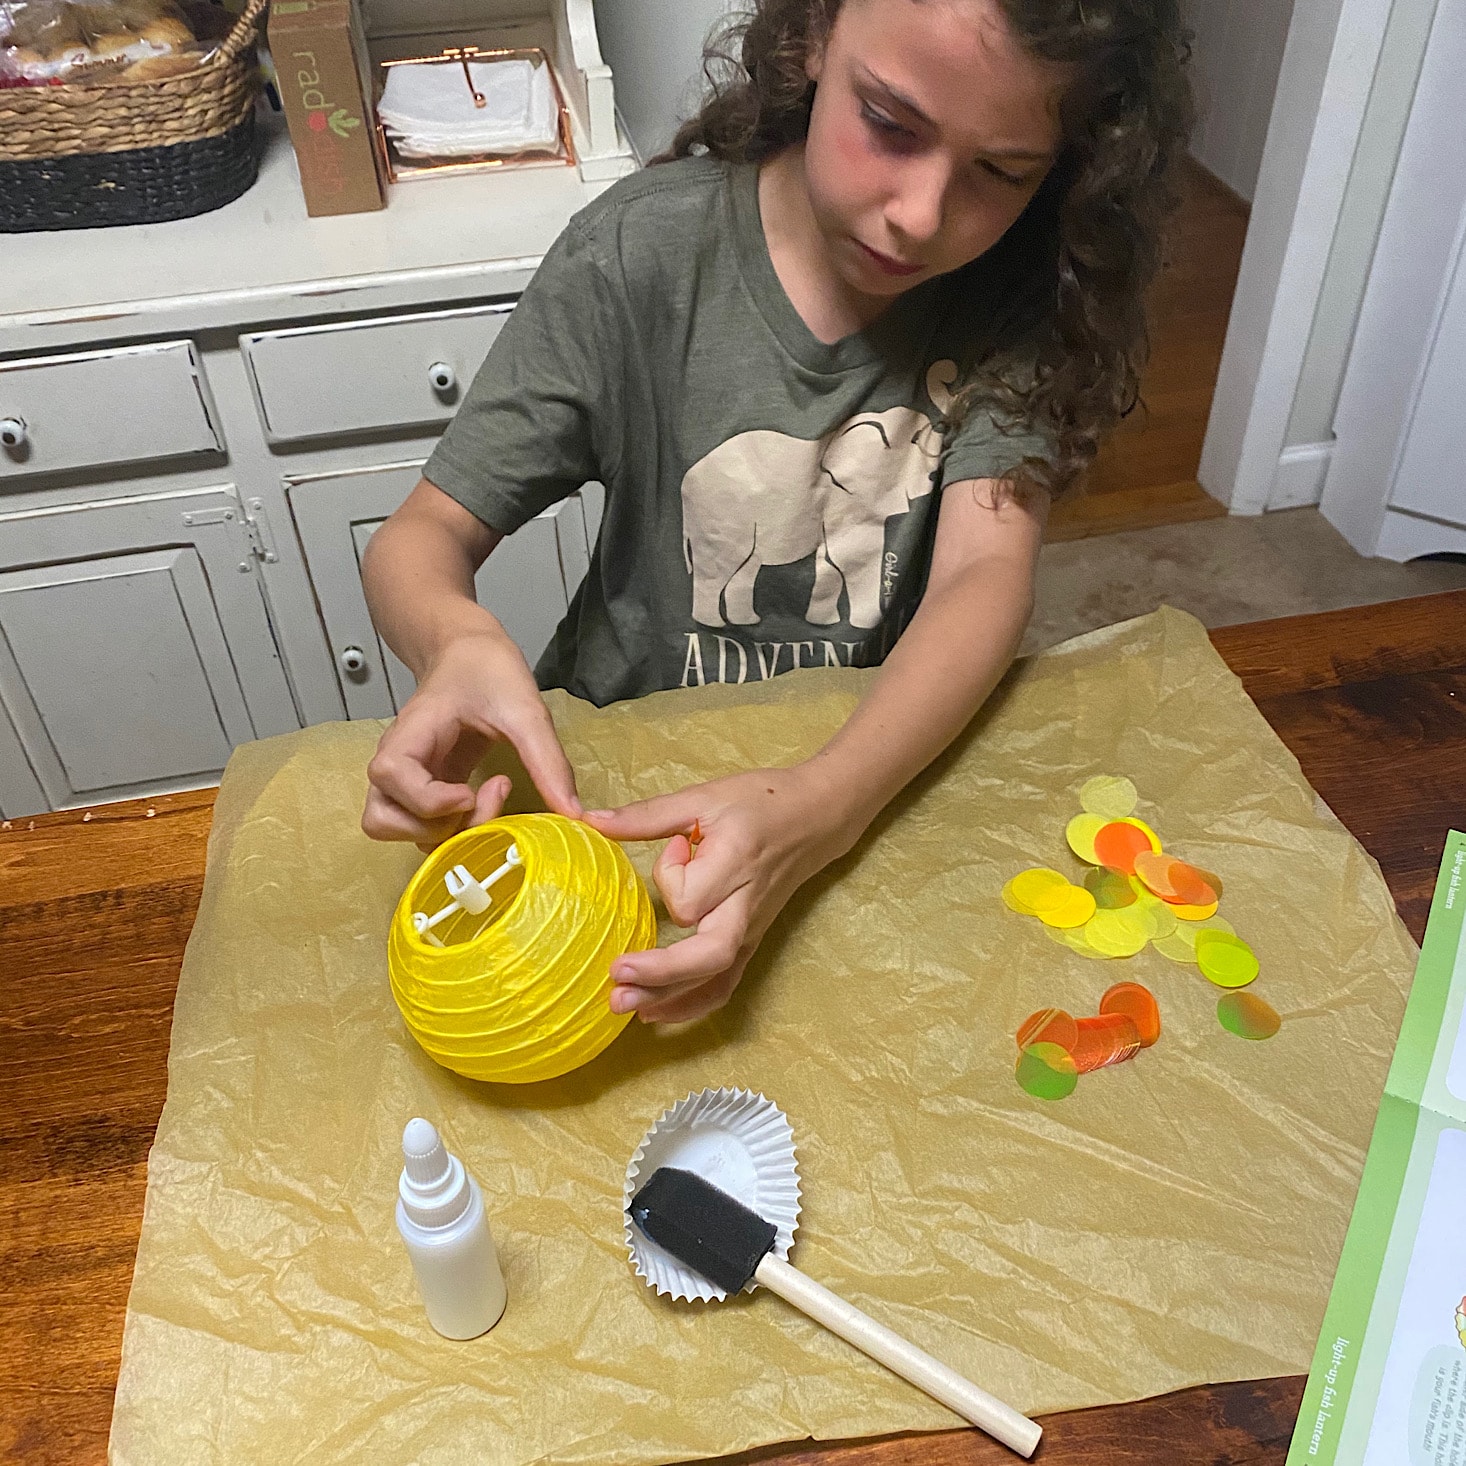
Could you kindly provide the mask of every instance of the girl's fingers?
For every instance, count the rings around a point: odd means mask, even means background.
[[[612,964],[610,975],[614,984],[653,989],[710,978],[726,971],[737,960],[748,926],[746,914],[737,900],[730,900],[707,915],[693,934],[664,948],[625,954]]]
[[[479,789],[470,821],[471,825],[481,825],[499,817],[512,789],[512,782],[507,775],[497,775],[485,782]]]
[[[440,779],[446,783],[457,785],[465,784],[480,761],[492,740],[490,736],[473,728],[464,728],[446,756],[431,764]]]
[[[361,822],[362,829],[369,837],[380,840],[411,841],[429,851],[463,827],[467,814],[456,814],[437,819],[425,820],[385,796],[380,789],[374,787],[369,790]]]
[[[610,838],[620,841],[646,841],[666,838],[678,834],[688,835],[697,821],[700,800],[694,788],[633,803],[616,810],[589,811],[584,815],[585,821]]]
[[[752,951],[752,947],[745,947],[727,970],[709,979],[679,984],[667,988],[645,989],[634,987],[613,989],[613,1012],[634,1011],[643,1022],[680,1023],[695,1021],[725,1006],[740,981]],[[619,1007],[615,1001],[616,994],[624,994]]]
[[[451,762],[465,730],[454,720],[450,725],[437,717],[411,714],[410,707],[386,730],[368,767],[369,784],[396,807],[425,822],[441,821],[447,817],[468,814],[474,807],[474,793],[461,777],[439,778]]]
[[[584,811],[577,792],[574,774],[547,711],[541,704],[524,720],[504,729],[536,787],[551,811],[573,819],[583,818]]]
[[[711,981],[678,991],[664,998],[660,997],[636,1010],[638,1018],[649,1023],[684,1023],[698,1020],[724,1007],[738,984],[747,960],[743,957],[730,971]]]
[[[653,875],[671,919],[681,926],[697,926],[711,912],[748,884],[750,873],[747,862],[741,855],[733,856],[728,840],[721,840],[714,832],[698,845],[695,858],[692,846],[685,836],[674,836],[660,855],[653,869]]]

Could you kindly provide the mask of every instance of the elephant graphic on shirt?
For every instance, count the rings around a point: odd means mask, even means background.
[[[850,625],[869,630],[880,624],[885,521],[908,511],[912,502],[932,492],[941,449],[941,434],[922,410],[899,406],[879,413],[861,413],[812,442],[772,430],[748,430],[723,442],[686,471],[681,487],[685,556],[693,582],[693,620],[708,627],[757,625],[753,587],[762,566],[791,564],[815,554],[815,581],[806,616],[811,625],[837,624],[841,589],[848,595]],[[946,412],[957,372],[954,361],[934,362],[926,376],[927,393],[940,412]]]

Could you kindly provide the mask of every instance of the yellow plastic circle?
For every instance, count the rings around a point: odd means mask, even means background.
[[[387,941],[390,988],[410,1032],[427,1053],[442,1065],[469,1078],[511,1083],[535,1082],[563,1075],[590,1061],[613,1041],[631,1018],[609,1012],[610,965],[619,955],[655,945],[656,926],[649,894],[621,847],[589,827],[555,814],[508,816],[460,833],[436,849],[413,876],[396,909]],[[431,932],[445,944],[440,948],[414,928],[414,912],[435,914],[449,903],[444,877],[461,864],[481,883],[503,865],[511,843],[517,846],[521,864],[491,887],[492,906],[480,916],[457,910]]]
[[[1205,905],[1190,905],[1174,904],[1172,909],[1176,917],[1180,920],[1192,922],[1203,922],[1215,917],[1218,909],[1218,903],[1214,901]]]
[[[1150,939],[1150,925],[1144,915],[1133,907],[1097,910],[1083,928],[1084,939],[1093,947],[1104,955],[1112,957],[1130,957],[1142,951]]]
[[[1095,913],[1096,905],[1093,895],[1085,888],[1071,886],[1060,903],[1037,910],[1036,915],[1046,926],[1067,929],[1083,926]]]
[[[1138,793],[1133,781],[1123,776],[1099,775],[1086,780],[1079,793],[1080,807],[1088,813],[1099,816],[1105,821],[1115,821],[1132,815],[1138,803]]]
[[[1008,884],[1008,890],[1020,909],[1026,908],[1028,914],[1038,915],[1043,910],[1055,908],[1067,901],[1071,883],[1060,873],[1048,868],[1032,868],[1019,873]]]
[[[1089,959],[1096,960],[1108,960],[1109,954],[1099,951],[1084,937],[1082,928],[1065,929],[1046,926],[1042,929],[1050,939]]]
[[[1258,959],[1249,945],[1241,938],[1212,929],[1197,932],[1195,949],[1197,963],[1204,975],[1217,986],[1234,989],[1248,986],[1257,976],[1260,969]]]
[[[1084,812],[1073,817],[1066,826],[1066,840],[1070,847],[1081,860],[1096,866],[1100,864],[1094,845],[1094,837],[1109,821],[1103,817],[1089,812]]]

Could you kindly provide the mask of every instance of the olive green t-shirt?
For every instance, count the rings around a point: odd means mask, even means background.
[[[989,413],[973,412],[955,433],[941,427],[948,390],[967,370],[1012,349],[1011,269],[990,256],[906,292],[871,328],[828,345],[814,337],[785,294],[770,260],[759,214],[756,168],[697,158],[654,167],[619,181],[570,222],[520,298],[423,473],[490,527],[507,535],[591,479],[607,489],[604,516],[588,574],[535,673],[542,687],[561,687],[598,705],[670,687],[756,680],[807,665],[874,665],[883,659],[916,609],[927,576],[942,485],[1001,474],[1051,447],[1038,433],[1000,431]]]

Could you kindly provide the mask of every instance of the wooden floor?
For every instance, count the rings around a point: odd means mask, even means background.
[[[1182,182],[1183,204],[1173,224],[1167,263],[1152,295],[1152,356],[1142,389],[1143,403],[1119,428],[1103,449],[1091,473],[1087,491],[1058,506],[1050,520],[1049,540],[1072,540],[1097,534],[1217,517],[1227,512],[1198,485],[1196,477],[1248,223],[1247,205],[1199,165],[1187,160]]]

